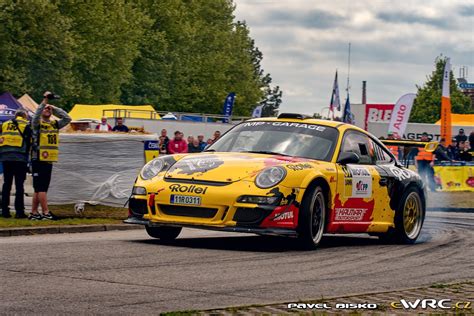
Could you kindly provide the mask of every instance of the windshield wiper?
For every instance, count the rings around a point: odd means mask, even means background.
[[[290,155],[281,153],[270,151],[241,151],[245,153],[249,153],[266,154],[276,155],[285,156],[292,156]]]

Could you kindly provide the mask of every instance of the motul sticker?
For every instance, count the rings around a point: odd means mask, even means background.
[[[335,221],[362,221],[363,218],[368,209],[364,208],[335,208]]]
[[[350,173],[352,177],[352,193],[351,197],[368,198],[372,197],[372,177],[368,169],[364,167],[354,166],[348,166]]]

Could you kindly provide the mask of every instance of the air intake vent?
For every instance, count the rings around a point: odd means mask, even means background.
[[[309,119],[313,117],[307,115],[295,113],[283,113],[279,115],[278,114],[278,118],[283,119],[285,118],[290,119],[301,119],[299,120]]]

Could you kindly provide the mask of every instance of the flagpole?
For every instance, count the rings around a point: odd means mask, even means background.
[[[350,73],[351,51],[351,43],[349,43],[348,46],[348,70],[347,81],[346,90],[347,94],[349,94],[350,86]]]

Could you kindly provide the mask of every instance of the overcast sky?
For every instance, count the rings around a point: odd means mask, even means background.
[[[312,114],[328,106],[335,72],[338,68],[341,102],[345,102],[345,91],[347,76],[348,42],[352,46],[350,78],[351,103],[361,103],[362,80],[367,80],[367,103],[395,103],[402,94],[416,92],[416,84],[421,85],[434,68],[434,59],[441,54],[450,57],[455,77],[459,75],[459,67],[466,65],[469,69],[468,82],[474,82],[474,6],[471,1],[443,0],[415,1],[345,0],[234,0],[236,5],[236,19],[246,21],[249,26],[251,35],[264,56],[263,65],[265,71],[271,73],[274,85],[279,85],[284,93],[281,111]]]

